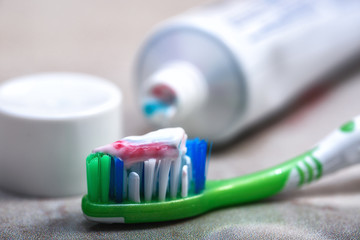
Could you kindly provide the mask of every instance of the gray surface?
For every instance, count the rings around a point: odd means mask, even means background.
[[[258,203],[219,210],[191,219],[169,223],[130,225],[104,225],[88,222],[82,216],[80,205],[80,196],[61,199],[39,199],[20,196],[0,191],[0,238],[80,238],[106,238],[111,237],[122,238],[205,238],[300,239],[360,239],[360,186],[359,165],[328,176],[292,195],[279,197]],[[180,12],[202,1],[182,1],[168,2],[159,0],[155,1],[52,1],[39,0],[35,1],[1,0],[0,8],[0,81],[21,75],[45,71],[77,71],[98,75],[116,83],[124,93],[125,134],[140,134],[149,129],[136,108],[131,90],[131,70],[138,46],[154,24],[172,15]],[[342,81],[328,91],[299,106],[271,124],[237,142],[223,151],[215,152],[212,156],[208,176],[212,179],[232,177],[262,169],[281,162],[308,149],[331,130],[359,113],[360,70],[336,78]]]

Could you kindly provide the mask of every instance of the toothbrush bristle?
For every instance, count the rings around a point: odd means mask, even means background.
[[[188,193],[188,167],[186,164],[184,167],[183,165],[182,172],[182,183],[181,188],[182,186],[181,191],[181,197],[187,197]]]
[[[131,172],[129,175],[129,200],[133,202],[140,202],[140,179],[139,175],[135,172]]]
[[[194,178],[195,188],[195,193],[197,194],[201,192],[204,188],[205,187],[206,175],[206,169],[207,147],[207,143],[205,140],[201,140],[197,138],[196,139],[190,140],[189,139],[186,143],[187,150],[188,148],[187,154],[190,158],[192,163],[192,174]],[[196,158],[196,161],[192,160]]]
[[[139,145],[142,150],[132,149],[132,154],[138,154],[141,152],[147,156],[162,156],[162,158],[149,158],[142,161],[133,161],[121,158],[105,152],[94,152],[88,156],[87,161],[88,196],[90,201],[104,203],[141,202],[162,201],[199,194],[205,188],[205,173],[207,153],[207,141],[198,139],[187,140],[184,132],[178,131],[176,132],[184,134],[175,138],[177,146],[168,142],[156,142],[160,153],[154,153],[154,149],[155,144],[149,143],[153,146]],[[167,145],[167,150],[172,151],[169,155],[163,151],[166,148],[159,145]],[[174,146],[175,146],[178,152],[174,154]],[[140,142],[140,138],[136,136],[136,141]],[[121,141],[122,145],[127,138]],[[148,149],[151,153],[146,152]],[[101,147],[97,149],[105,149]],[[113,149],[110,153],[114,153]]]

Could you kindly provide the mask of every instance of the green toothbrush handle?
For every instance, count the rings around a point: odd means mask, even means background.
[[[315,148],[301,155],[275,167],[266,170],[236,178],[224,180],[211,180],[207,181],[206,190],[203,194],[208,196],[203,199],[209,199],[206,201],[207,207],[211,209],[227,205],[231,205],[257,201],[274,195],[283,192],[291,191],[296,189],[319,178],[323,175],[333,172],[347,166],[360,162],[360,116],[359,116],[334,131],[317,145]]]
[[[138,204],[110,204],[108,203],[104,204],[92,201],[88,196],[84,196],[82,203],[82,209],[87,217],[97,221],[124,222],[129,223],[166,221],[185,218],[195,216],[206,212],[213,209],[231,205],[248,203],[270,197],[276,194],[296,189],[319,178],[323,175],[352,164],[360,162],[360,116],[352,121],[335,130],[314,148],[307,152],[286,162],[272,168],[255,173],[232,179],[222,180],[208,180],[205,189],[202,193],[183,198],[174,199],[169,201],[144,203]],[[92,171],[98,169],[95,162],[94,168],[88,168]]]

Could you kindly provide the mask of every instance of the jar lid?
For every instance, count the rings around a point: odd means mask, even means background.
[[[55,72],[25,76],[13,79],[0,86],[0,127],[1,131],[0,140],[0,187],[22,193],[40,196],[63,196],[86,193],[85,161],[86,157],[94,147],[115,141],[122,137],[122,130],[121,107],[122,95],[117,86],[101,78],[85,74],[75,73],[65,73]]]

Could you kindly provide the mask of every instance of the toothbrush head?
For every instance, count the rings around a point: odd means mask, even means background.
[[[207,150],[208,146],[207,141],[198,139],[188,140],[183,128],[166,128],[140,136],[128,137],[114,143],[97,148],[86,158],[88,192],[82,199],[82,208],[85,215],[88,219],[100,222],[122,222],[126,223],[164,221],[188,217],[196,215],[194,208],[202,210],[201,197],[205,187]]]

